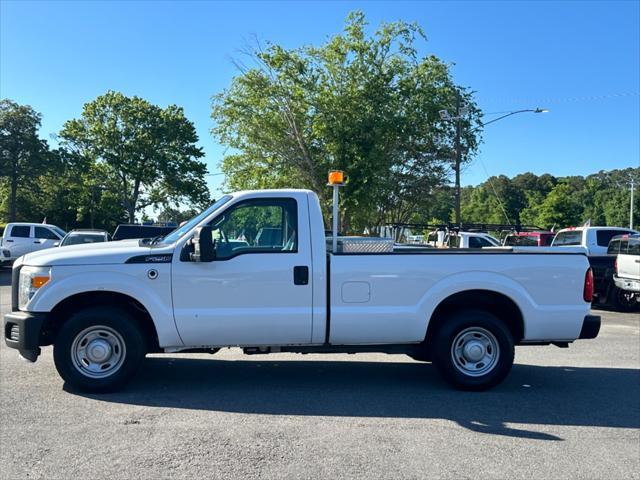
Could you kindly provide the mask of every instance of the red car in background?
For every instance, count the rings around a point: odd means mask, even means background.
[[[550,246],[556,233],[547,231],[535,231],[533,232],[513,232],[506,236],[503,243],[504,246],[536,246],[541,247],[546,246]]]

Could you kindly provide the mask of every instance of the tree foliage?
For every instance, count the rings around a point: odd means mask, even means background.
[[[630,168],[622,170],[601,171],[588,176],[554,177],[548,174],[537,176],[531,173],[520,174],[511,179],[504,176],[492,177],[480,185],[463,189],[462,202],[462,214],[464,223],[517,223],[548,228],[555,225],[556,229],[581,224],[588,220],[594,225],[624,226],[629,224],[630,190],[630,183],[633,178],[637,186],[640,182],[640,168]],[[634,225],[640,225],[640,194],[636,193],[634,201]]]
[[[125,223],[127,216],[114,187],[109,185],[106,175],[99,167],[88,162],[84,158],[74,155],[63,149],[49,151],[47,168],[38,170],[20,182],[16,214],[16,221],[41,221],[45,219],[50,223],[57,225],[64,229],[80,227],[103,228],[112,231],[118,223]],[[9,193],[9,182],[3,182],[0,186],[0,211],[8,213]]]
[[[402,22],[383,24],[371,37],[366,34],[366,22],[363,13],[355,12],[348,17],[344,32],[331,38],[323,45],[287,49],[269,42],[264,49],[259,45],[247,52],[253,66],[239,65],[240,72],[229,88],[213,98],[212,117],[216,123],[212,133],[224,145],[230,148],[221,165],[229,189],[292,187],[310,188],[318,194],[326,213],[329,205],[326,177],[330,168],[347,171],[347,186],[341,200],[347,223],[342,228],[357,230],[390,221],[397,222],[407,221],[415,214],[427,208],[446,181],[453,157],[454,123],[440,118],[439,110],[454,110],[456,92],[460,91],[470,114],[463,119],[465,160],[477,149],[477,129],[472,131],[471,125],[479,126],[479,112],[470,92],[455,85],[451,78],[448,65],[433,55],[420,58],[416,49],[416,42],[425,38],[419,26]]]
[[[23,188],[19,189],[41,172],[51,169],[48,144],[37,136],[41,121],[41,115],[27,105],[20,105],[8,99],[1,99],[0,104],[0,178],[6,181],[8,188],[8,221],[15,221],[17,217],[18,205],[22,198],[18,195],[26,190]]]
[[[103,189],[113,186],[130,220],[134,222],[136,213],[148,206],[184,202],[203,205],[210,200],[204,177],[207,167],[200,159],[204,154],[196,144],[198,139],[193,125],[185,116],[182,108],[172,105],[163,109],[138,97],[128,97],[118,92],[111,91],[84,105],[82,118],[67,121],[60,133],[63,146],[75,153],[90,160],[106,175],[107,183],[97,187]]]

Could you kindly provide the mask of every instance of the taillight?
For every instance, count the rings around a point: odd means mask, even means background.
[[[593,273],[591,268],[589,268],[586,273],[585,276],[583,295],[584,301],[590,303],[593,301],[593,296],[594,284]]]
[[[614,262],[614,273],[617,277],[618,273],[618,266],[617,261],[618,259],[616,255],[616,258]]]

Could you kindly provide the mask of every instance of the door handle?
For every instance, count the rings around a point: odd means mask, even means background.
[[[8,239],[4,241],[7,243],[12,243],[15,241],[11,239]]]
[[[293,271],[294,283],[296,285],[307,285],[309,281],[309,268],[306,266],[295,266]]]
[[[38,244],[42,243],[38,240],[37,240],[32,243],[36,244]]]

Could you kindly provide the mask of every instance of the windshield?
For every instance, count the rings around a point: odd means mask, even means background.
[[[200,214],[191,219],[183,225],[172,232],[162,239],[161,240],[162,243],[171,243],[175,242],[213,212],[229,201],[232,197],[229,195],[225,195],[219,199],[207,209]]]
[[[505,246],[538,246],[538,239],[533,236],[524,236],[526,235],[519,236],[513,235],[509,235],[505,241]]]
[[[574,246],[581,245],[582,239],[582,231],[578,230],[571,230],[567,231],[564,231],[557,234],[553,241],[552,246]]]
[[[49,226],[55,231],[55,232],[59,234],[61,238],[65,236],[66,234],[66,232],[60,228],[56,226],[52,225]]]
[[[97,243],[106,241],[105,236],[100,234],[69,234],[62,241],[60,246],[75,245],[89,243]]]
[[[489,243],[493,244],[495,246],[501,246],[500,242],[494,237],[490,235],[487,234],[484,238],[489,241]]]

